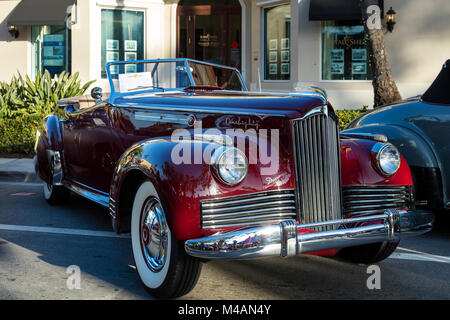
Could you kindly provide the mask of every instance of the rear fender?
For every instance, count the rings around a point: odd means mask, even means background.
[[[59,117],[55,115],[50,115],[43,120],[42,126],[38,140],[36,146],[36,151],[37,159],[35,168],[38,174],[43,181],[48,182],[50,181],[49,176],[49,164],[52,158],[57,152],[59,155],[63,148],[62,128],[61,121]]]

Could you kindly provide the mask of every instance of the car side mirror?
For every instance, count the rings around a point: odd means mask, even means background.
[[[91,97],[96,100],[101,100],[102,96],[102,89],[98,87],[94,87],[91,91]]]

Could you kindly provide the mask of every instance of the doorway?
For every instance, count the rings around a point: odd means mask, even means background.
[[[214,1],[212,5],[211,1],[193,0],[183,0],[179,2],[177,10],[177,57],[184,58],[188,58],[225,65],[241,69],[241,7],[238,0],[222,0]]]

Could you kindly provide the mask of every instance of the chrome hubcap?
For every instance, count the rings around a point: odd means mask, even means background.
[[[168,240],[168,228],[164,213],[160,203],[156,198],[150,198],[145,201],[141,214],[140,229],[140,241],[143,255],[148,266],[153,272],[159,272],[164,266],[166,259]]]

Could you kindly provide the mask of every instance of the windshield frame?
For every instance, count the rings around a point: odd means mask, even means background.
[[[242,76],[239,70],[235,68],[218,64],[201,61],[192,59],[184,58],[176,58],[174,59],[161,59],[141,60],[119,61],[114,61],[106,63],[106,71],[108,79],[110,85],[110,89],[111,97],[118,95],[133,95],[140,94],[146,92],[176,91],[180,91],[187,88],[204,87],[204,86],[200,84],[196,84],[189,65],[189,62],[204,65],[211,66],[216,68],[227,69],[236,72],[242,88],[242,92],[248,91]],[[110,69],[111,65],[134,64],[157,63],[173,63],[176,62],[183,62],[189,79],[190,85],[186,87],[174,88],[166,88],[168,89],[157,88],[138,90],[130,92],[118,92],[115,87],[114,82],[119,80],[112,78]],[[220,91],[230,91],[232,90],[220,89]]]

